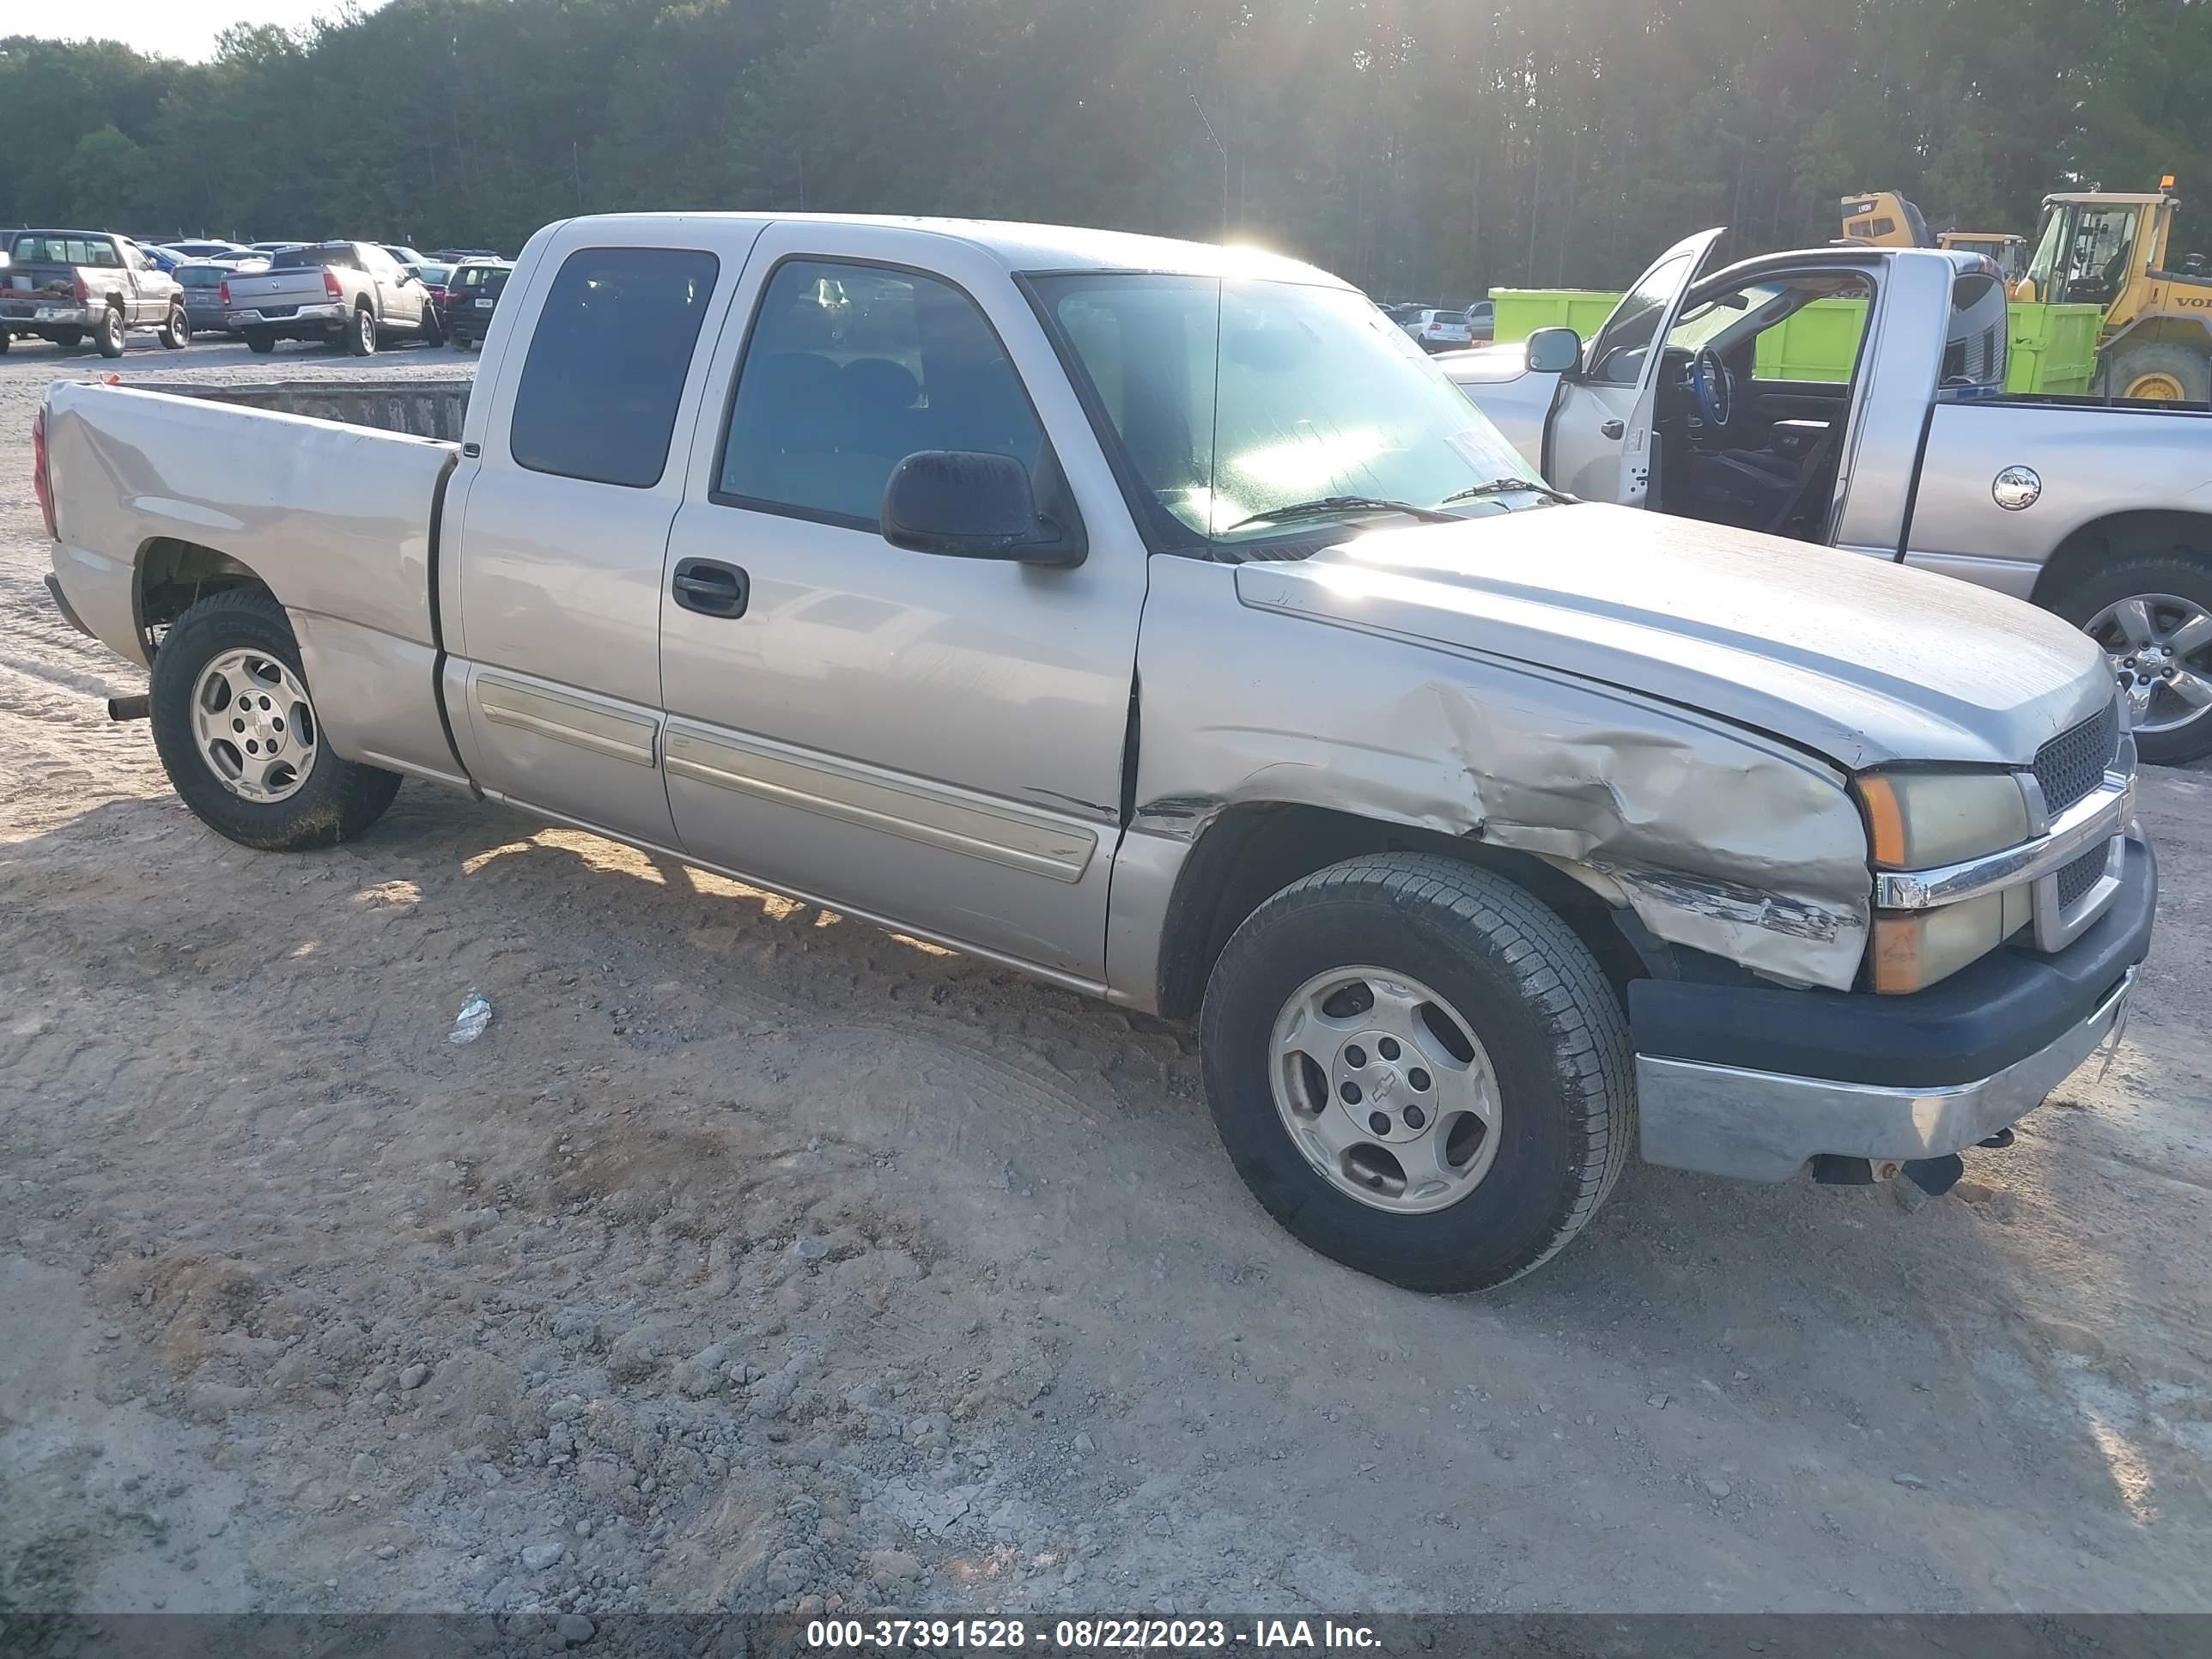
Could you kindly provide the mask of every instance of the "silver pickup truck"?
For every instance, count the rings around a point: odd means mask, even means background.
[[[1446,371],[1553,483],[1583,497],[1827,544],[1871,557],[1942,572],[2039,604],[2089,631],[2105,648],[2145,759],[2180,763],[2212,755],[2212,413],[2163,404],[2005,393],[2010,331],[2002,274],[1980,255],[1843,246],[1774,254],[1704,275],[1720,231],[1713,229],[1672,247],[1644,274],[1587,348],[1567,329],[1443,359]],[[1790,374],[1784,325],[1816,306],[1808,321],[1856,331],[1856,368],[1847,383]]]
[[[180,284],[158,267],[134,241],[112,233],[64,229],[25,229],[8,233],[0,240],[0,353],[17,337],[40,337],[69,350],[89,340],[106,358],[122,356],[129,331],[155,330],[164,347],[179,349],[189,343],[191,329]]]
[[[281,250],[270,255],[266,270],[224,278],[220,291],[227,330],[243,337],[252,352],[268,355],[281,338],[313,339],[343,346],[354,356],[371,356],[385,340],[401,335],[436,345],[443,341],[441,319],[422,279],[376,244],[336,240]]]
[[[1198,1027],[1207,1092],[1229,1155],[1261,1203],[1301,1240],[1361,1270],[1424,1291],[1492,1286],[1546,1261],[1589,1220],[1630,1157],[1758,1180],[1956,1179],[1960,1150],[1994,1141],[2112,1034],[2152,934],[2154,857],[2134,826],[2135,748],[2102,656],[2081,632],[2031,606],[1939,576],[1759,535],[1559,499],[1428,359],[1360,295],[1316,269],[1258,253],[1103,233],[958,222],[677,214],[576,219],[532,238],[495,314],[458,445],[133,387],[55,386],[33,444],[64,613],[151,673],[152,736],[176,790],[217,831],[252,848],[301,850],[363,836],[408,775],[471,791]]]

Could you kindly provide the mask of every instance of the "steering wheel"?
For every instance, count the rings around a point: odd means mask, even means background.
[[[1710,426],[1725,428],[1731,418],[1734,387],[1730,373],[1717,352],[1710,345],[1698,350],[1692,365],[1691,383],[1701,417]]]

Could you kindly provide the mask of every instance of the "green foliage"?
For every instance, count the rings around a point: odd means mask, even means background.
[[[2212,0],[401,0],[304,32],[234,27],[206,64],[145,58],[122,45],[0,40],[0,95],[9,162],[0,173],[0,221],[68,219],[160,234],[354,235],[516,247],[538,224],[584,210],[709,208],[942,213],[1044,219],[1271,243],[1392,295],[1468,299],[1492,284],[1619,286],[1663,244],[1706,223],[1730,223],[1736,252],[1828,240],[1844,193],[1892,187],[1918,199],[1936,227],[2032,231],[2040,195],[2070,185],[2145,187],[2172,169],[2188,185],[2211,178]]]

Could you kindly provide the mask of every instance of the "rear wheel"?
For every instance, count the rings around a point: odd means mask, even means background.
[[[177,349],[185,348],[190,342],[192,334],[190,321],[183,306],[173,307],[158,332],[161,343],[166,349]]]
[[[256,355],[269,355],[274,352],[276,342],[273,331],[264,328],[249,328],[243,331],[243,337],[249,351]]]
[[[2212,362],[2203,351],[2181,343],[2145,343],[2117,351],[2109,369],[2110,383],[2124,398],[2172,403],[2202,404],[2212,401]]]
[[[1633,1085],[1626,1013],[1590,953],[1557,915],[1500,876],[1433,854],[1389,854],[1357,859],[1308,877],[1264,903],[1237,930],[1212,971],[1201,1017],[1201,1048],[1210,1105],[1231,1158],[1260,1202],[1296,1237],[1343,1264],[1413,1290],[1451,1293],[1498,1286],[1548,1260],[1589,1220],[1619,1176],[1634,1139]]]
[[[12,347],[13,335],[5,329],[0,329],[0,355],[4,355]]]
[[[2087,630],[2103,648],[2130,709],[2139,753],[2147,761],[2179,765],[2212,755],[2212,563],[2179,549],[2171,553],[2126,559],[2100,570],[2058,598],[2051,608]]]
[[[202,820],[229,839],[261,850],[304,850],[357,838],[387,809],[402,781],[395,773],[346,761],[327,751],[291,629],[282,609],[264,590],[243,587],[217,593],[189,608],[169,629],[155,656],[151,683],[151,721],[158,753],[177,793]]]
[[[345,348],[350,355],[360,357],[374,355],[378,346],[378,331],[375,316],[368,307],[363,306],[355,312],[349,331],[344,338]]]
[[[112,359],[119,357],[124,354],[126,342],[126,331],[123,314],[119,308],[111,307],[105,313],[97,327],[95,343],[101,357]]]

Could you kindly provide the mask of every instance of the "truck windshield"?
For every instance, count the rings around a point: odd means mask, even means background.
[[[1176,275],[1084,273],[1039,276],[1033,284],[1079,366],[1141,486],[1182,531],[1198,541],[1243,544],[1285,535],[1285,523],[1252,522],[1255,515],[1325,499],[1372,500],[1434,509],[1477,483],[1535,477],[1510,444],[1391,320],[1359,294],[1327,287]]]

